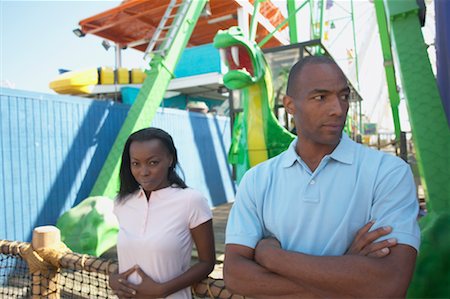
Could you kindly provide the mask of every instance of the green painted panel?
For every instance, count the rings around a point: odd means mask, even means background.
[[[446,120],[442,103],[431,67],[422,34],[418,16],[413,14],[404,14],[400,16],[391,17],[391,37],[397,58],[402,86],[406,99],[419,167],[425,188],[428,201],[428,209],[437,211],[442,210],[449,210],[450,178],[450,132]],[[397,1],[387,1],[388,5]]]

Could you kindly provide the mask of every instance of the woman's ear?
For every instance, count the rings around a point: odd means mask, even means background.
[[[285,95],[283,99],[283,104],[285,108],[285,109],[289,114],[293,115],[295,114],[295,110],[294,99],[291,97],[287,95]]]

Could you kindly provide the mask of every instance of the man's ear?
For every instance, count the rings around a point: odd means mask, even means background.
[[[291,97],[287,95],[286,94],[283,98],[283,104],[285,108],[285,109],[289,114],[293,115],[295,114],[295,110],[294,99]]]

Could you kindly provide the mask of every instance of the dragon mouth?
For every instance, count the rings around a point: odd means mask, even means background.
[[[222,51],[225,51],[225,56],[226,62],[230,70],[240,70],[245,71],[254,77],[254,70],[251,58],[245,46],[239,45],[233,45],[233,46],[222,48]]]

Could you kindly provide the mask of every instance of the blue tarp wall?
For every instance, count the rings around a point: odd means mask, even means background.
[[[30,241],[32,229],[37,226],[55,224],[59,216],[88,196],[100,170],[127,114],[130,106],[109,101],[98,101],[77,97],[42,94],[1,88],[0,96],[0,167],[0,239],[23,241]],[[212,207],[230,201],[234,198],[235,187],[231,177],[231,169],[227,161],[227,153],[230,143],[230,127],[229,118],[213,116],[165,108],[158,111],[151,125],[165,129],[172,135],[179,153],[179,159],[188,185],[201,191],[208,199]]]

